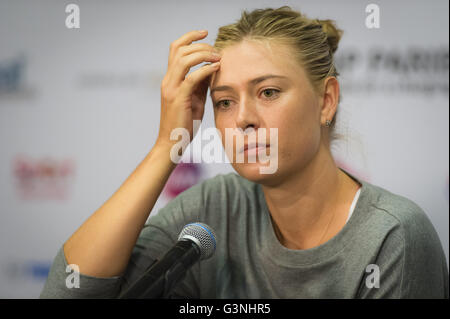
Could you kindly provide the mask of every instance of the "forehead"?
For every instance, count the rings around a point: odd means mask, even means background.
[[[303,78],[303,69],[297,61],[292,48],[288,45],[273,41],[256,41],[245,40],[237,44],[227,47],[221,51],[222,55],[219,71],[214,74],[211,79],[211,86],[226,84],[231,84],[238,85],[247,83],[251,79],[267,74],[274,74],[286,76],[292,80],[299,80]]]

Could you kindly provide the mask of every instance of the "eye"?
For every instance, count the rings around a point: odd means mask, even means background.
[[[215,105],[217,107],[219,107],[225,109],[229,108],[231,105],[231,101],[229,100],[220,100],[222,101],[218,101]]]
[[[265,89],[260,92],[263,94],[264,99],[274,99],[279,95],[280,91],[280,90],[272,88],[268,88],[270,89]],[[231,106],[232,101],[230,100],[225,99],[219,101],[214,104],[215,107],[220,108],[225,110],[230,108]]]
[[[262,91],[262,95],[263,94],[265,98],[270,98],[268,99],[275,97],[280,91],[276,89],[265,89]]]

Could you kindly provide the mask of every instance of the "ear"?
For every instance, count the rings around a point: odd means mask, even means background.
[[[321,125],[325,125],[326,120],[332,121],[337,110],[339,99],[340,88],[339,87],[339,83],[335,76],[330,76],[325,79],[323,85],[323,94],[321,98],[322,103],[321,108]]]

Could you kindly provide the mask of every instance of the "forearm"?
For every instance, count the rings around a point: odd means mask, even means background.
[[[82,225],[64,244],[64,252],[68,263],[78,265],[80,272],[86,275],[101,277],[109,277],[121,275],[127,266],[132,250],[143,227],[151,211],[175,165],[170,159],[170,145],[156,145],[121,186],[99,209],[85,221]]]

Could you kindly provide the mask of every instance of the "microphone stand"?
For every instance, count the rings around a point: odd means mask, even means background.
[[[169,298],[177,283],[181,281],[184,278],[187,271],[198,259],[200,255],[200,249],[192,240],[180,240],[174,248],[167,252],[162,259],[168,261],[164,263],[158,261],[151,266],[142,277],[135,282],[132,286],[119,296],[119,299],[158,299]],[[167,270],[167,264],[173,265]]]

